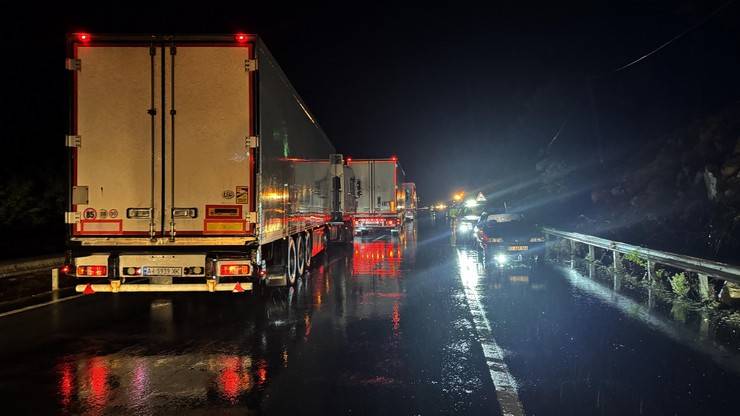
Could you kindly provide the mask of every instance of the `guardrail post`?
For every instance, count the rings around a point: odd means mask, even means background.
[[[57,268],[52,268],[51,271],[51,290],[56,292],[59,288],[59,269]]]
[[[623,266],[622,261],[623,255],[615,250],[614,252],[613,250],[613,268],[615,273],[622,273],[623,271]]]
[[[655,272],[655,262],[647,258],[646,263],[646,268],[648,280],[648,282],[652,284],[654,282]]]
[[[550,234],[545,233],[547,234],[544,235],[545,239],[545,260],[550,259],[551,251],[550,247],[551,243],[551,238]]]
[[[577,246],[576,247],[576,242],[573,240],[569,240],[570,244],[570,253],[571,255],[575,255]]]
[[[709,337],[710,323],[709,316],[706,310],[703,310],[700,314],[700,324],[699,331],[701,339],[706,339]]]
[[[588,251],[587,260],[591,262],[595,261],[595,247],[591,245],[588,245]]]
[[[708,280],[708,275],[699,273],[698,275],[699,289],[700,298],[704,301],[710,299],[709,285]]]

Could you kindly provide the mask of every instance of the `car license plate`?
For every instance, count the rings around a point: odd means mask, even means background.
[[[524,251],[528,250],[528,246],[518,245],[516,246],[509,246],[509,251]]]
[[[182,276],[182,267],[169,267],[147,266],[143,266],[143,276]]]

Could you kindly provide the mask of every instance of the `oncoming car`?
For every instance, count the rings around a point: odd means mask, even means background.
[[[537,227],[526,220],[522,214],[514,213],[502,213],[498,214],[483,214],[474,229],[475,237],[478,243],[483,250],[487,261],[502,266],[520,264],[535,264],[544,254],[545,237]]]
[[[453,222],[454,231],[457,242],[475,241],[474,230],[481,217],[481,215],[485,213],[485,206],[474,200],[467,200],[460,208],[459,213]]]

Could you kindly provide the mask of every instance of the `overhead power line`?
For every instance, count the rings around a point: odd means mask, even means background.
[[[720,6],[700,21],[694,25],[670,39],[656,48],[644,55],[614,70],[610,73],[616,73],[626,69],[648,58],[671,44],[682,37],[703,25],[726,8],[734,3],[737,0],[730,0]]]

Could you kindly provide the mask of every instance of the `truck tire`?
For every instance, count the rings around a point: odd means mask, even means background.
[[[296,252],[297,276],[303,276],[305,269],[305,241],[304,237],[300,234],[295,236],[296,245],[295,243],[296,248]]]
[[[305,250],[306,255],[305,258],[305,267],[306,269],[310,267],[312,258],[312,244],[313,240],[312,239],[312,235],[311,231],[307,231],[304,238],[305,244],[306,249]]]
[[[285,272],[286,274],[286,285],[291,286],[295,285],[296,281],[297,268],[296,255],[296,249],[295,242],[293,238],[289,237],[287,240],[286,268]]]

